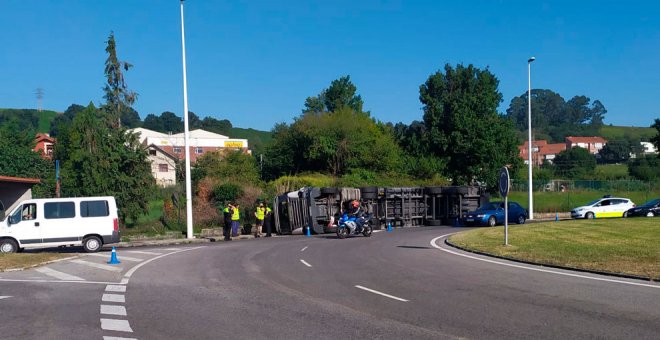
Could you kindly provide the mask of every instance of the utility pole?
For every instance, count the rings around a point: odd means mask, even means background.
[[[40,87],[35,90],[35,95],[37,99],[38,103],[38,111],[41,112],[42,110],[42,103],[44,95],[44,91],[43,88]]]
[[[181,20],[181,28],[182,50],[183,80],[183,88],[184,110],[183,116],[184,118],[184,133],[185,155],[186,187],[186,201],[187,223],[187,238],[190,239],[194,238],[193,233],[192,199],[191,177],[190,164],[189,128],[188,111],[187,84],[185,39],[184,22],[184,1],[180,0]]]

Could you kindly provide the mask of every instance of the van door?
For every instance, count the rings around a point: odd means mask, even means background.
[[[82,235],[80,235],[79,220],[76,215],[75,201],[55,201],[53,202],[43,202],[43,208],[44,214],[42,230],[43,243],[61,243],[59,244],[74,243],[80,241]]]
[[[33,245],[38,245],[42,243],[41,221],[43,216],[39,210],[36,203],[24,203],[18,207],[10,217],[11,223],[7,229],[9,235],[19,240],[22,247]]]

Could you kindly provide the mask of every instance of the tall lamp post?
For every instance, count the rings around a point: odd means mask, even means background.
[[[535,60],[535,56],[528,59],[528,197],[528,210],[529,214],[528,219],[533,221],[533,199],[532,176],[532,168],[533,164],[532,149],[532,138],[531,115],[531,63]]]
[[[189,128],[188,111],[187,89],[186,66],[186,53],[185,44],[184,21],[184,0],[180,0],[181,25],[182,41],[182,54],[183,76],[183,88],[184,110],[183,116],[184,118],[184,138],[185,150],[186,194],[187,238],[192,240],[193,236],[192,202],[191,177],[190,168]]]

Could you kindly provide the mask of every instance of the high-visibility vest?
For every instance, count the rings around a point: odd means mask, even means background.
[[[259,220],[263,220],[265,214],[266,208],[257,207],[256,210],[256,218]]]
[[[238,221],[240,218],[240,213],[238,208],[233,208],[232,220],[234,221]]]
[[[225,213],[229,214],[230,213],[229,208],[230,207],[225,207],[223,211]]]

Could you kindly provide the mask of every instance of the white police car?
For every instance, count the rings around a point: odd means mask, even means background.
[[[590,219],[597,218],[622,217],[627,217],[627,211],[636,206],[629,198],[620,198],[605,196],[605,197],[598,199],[576,208],[571,211],[571,217],[575,219],[580,218]]]

